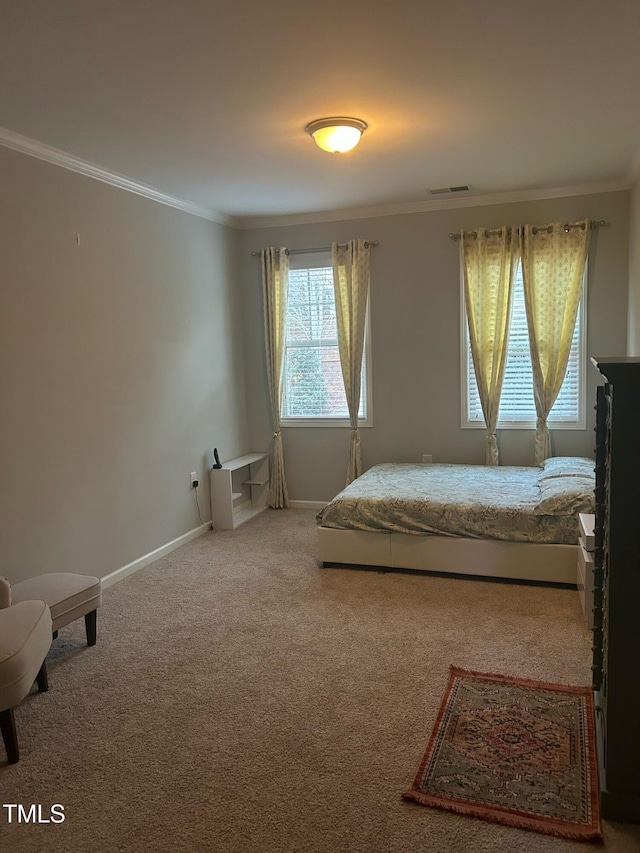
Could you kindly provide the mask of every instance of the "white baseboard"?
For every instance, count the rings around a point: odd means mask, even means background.
[[[185,544],[190,541],[211,530],[211,523],[208,522],[197,527],[164,545],[126,565],[117,569],[102,578],[102,585],[103,589],[112,585],[118,582]]]
[[[294,509],[298,509],[321,510],[327,505],[328,501],[318,501],[296,500],[289,500],[289,507]]]

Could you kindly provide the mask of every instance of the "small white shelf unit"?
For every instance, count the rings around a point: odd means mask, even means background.
[[[209,469],[212,528],[218,530],[228,530],[233,529],[252,518],[267,507],[269,488],[269,461],[267,453],[250,453],[223,463],[221,468],[213,468]]]

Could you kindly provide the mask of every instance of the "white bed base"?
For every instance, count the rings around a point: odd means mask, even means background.
[[[462,538],[433,535],[422,535],[344,530],[318,526],[318,557],[325,565],[336,564],[385,567],[553,583],[576,584],[577,570],[577,545],[545,544]]]

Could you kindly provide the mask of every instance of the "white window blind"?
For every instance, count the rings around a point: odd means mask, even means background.
[[[507,359],[499,412],[498,427],[507,428],[530,428],[535,426],[536,415],[533,391],[533,380],[521,264],[518,263],[514,284],[512,311]],[[567,372],[560,392],[550,414],[549,423],[557,428],[584,428],[584,354],[585,326],[583,305],[584,301],[584,288],[573,336]],[[485,427],[485,423],[479,398],[468,338],[466,314],[463,301],[463,313],[466,371],[464,387],[466,399],[465,425]]]
[[[286,323],[282,405],[281,416],[282,421],[333,421],[341,426],[349,417],[338,348],[332,260],[330,252],[291,255]],[[365,420],[367,416],[368,390],[366,379],[366,348],[365,344],[359,418]]]

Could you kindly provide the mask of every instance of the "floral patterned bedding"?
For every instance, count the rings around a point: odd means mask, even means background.
[[[383,463],[371,468],[337,495],[316,517],[322,527],[378,532],[383,531],[422,535],[431,534],[524,542],[575,544],[578,539],[578,512],[594,512],[594,462],[584,457],[555,457],[546,461],[544,467],[495,466],[439,464]]]

